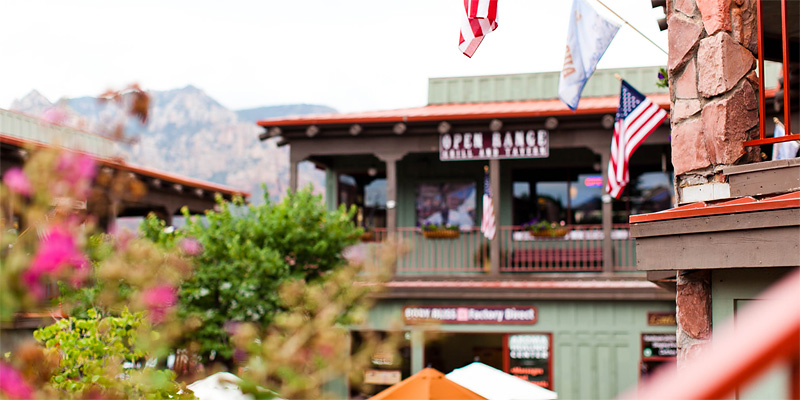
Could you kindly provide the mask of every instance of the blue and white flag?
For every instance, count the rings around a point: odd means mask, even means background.
[[[565,59],[559,82],[559,98],[573,111],[577,108],[583,88],[595,69],[597,64],[621,26],[598,14],[585,0],[574,0],[569,25]]]
[[[773,143],[772,160],[788,159],[797,157],[797,153],[800,148],[800,143],[797,141],[787,141],[789,142]],[[785,128],[780,122],[776,121],[774,132],[774,138],[785,136]]]

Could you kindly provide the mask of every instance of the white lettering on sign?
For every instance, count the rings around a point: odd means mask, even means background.
[[[469,307],[427,306],[406,306],[403,311],[404,320],[408,323],[423,322],[457,323],[514,324],[532,324],[536,322],[537,316],[535,308],[528,306],[505,307],[501,306]]]
[[[452,139],[450,135],[448,134],[443,134],[441,137],[441,143],[442,149],[447,150],[451,149],[452,143]]]
[[[481,132],[450,133],[440,134],[440,159],[444,161],[461,160],[495,159],[512,158],[542,158],[549,157],[548,130],[541,129],[537,130],[520,130],[501,132],[496,131],[489,134]]]
[[[474,143],[473,147],[475,148],[479,148],[479,149],[483,148],[483,137],[482,133],[478,132],[473,134],[473,143]]]

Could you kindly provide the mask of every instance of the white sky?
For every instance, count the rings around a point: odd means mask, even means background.
[[[277,104],[300,103],[324,104],[345,112],[420,106],[427,103],[427,78],[436,77],[555,71],[562,67],[571,0],[498,0],[498,29],[486,37],[471,60],[460,53],[457,47],[463,0],[217,0],[73,0],[0,0],[0,107],[7,108],[13,100],[36,88],[53,102],[63,96],[72,97],[98,94],[110,87],[118,88],[135,81],[146,89],[163,90],[194,84],[229,108],[238,109]],[[665,65],[667,56],[624,24],[600,63],[599,68]],[[658,30],[656,20],[664,15],[660,9],[652,9],[648,0],[607,0],[603,1],[666,50],[667,34]],[[591,0],[599,12],[608,12]]]

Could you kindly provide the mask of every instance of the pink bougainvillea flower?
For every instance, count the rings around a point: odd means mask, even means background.
[[[153,323],[159,323],[163,321],[167,310],[168,309],[177,303],[177,289],[168,285],[159,285],[145,290],[142,294],[142,300],[145,306],[150,311],[150,318]]]
[[[179,243],[179,247],[184,254],[191,256],[196,256],[202,253],[203,248],[200,242],[193,238],[182,238]]]
[[[13,399],[29,399],[33,397],[33,388],[27,383],[19,372],[7,364],[0,363],[0,392],[6,397]]]
[[[19,194],[26,196],[30,196],[32,192],[32,186],[22,169],[15,167],[8,170],[3,177],[3,181],[9,189]]]
[[[81,153],[67,152],[63,152],[58,159],[57,166],[58,171],[61,172],[62,179],[69,184],[75,194],[79,196],[85,196],[87,193],[93,180],[97,172],[96,162],[90,156]]]
[[[42,276],[59,274],[65,267],[70,266],[75,269],[71,282],[79,284],[88,269],[89,262],[83,253],[79,250],[71,233],[65,226],[53,226],[41,240],[38,250],[30,266],[22,275],[23,282],[37,299],[42,299],[44,292],[41,282]]]
[[[62,124],[66,121],[68,117],[68,113],[61,107],[51,107],[46,110],[42,115],[41,119],[45,122],[49,124]]]

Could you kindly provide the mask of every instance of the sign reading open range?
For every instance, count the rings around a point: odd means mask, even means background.
[[[548,131],[544,129],[537,130],[522,130],[486,133],[482,132],[466,133],[449,133],[441,134],[439,145],[441,161],[523,158],[545,158],[549,156],[549,148]]]
[[[533,324],[537,322],[538,313],[535,307],[531,306],[487,306],[483,307],[463,306],[404,306],[403,311],[403,319],[406,324],[431,323],[478,324]]]

